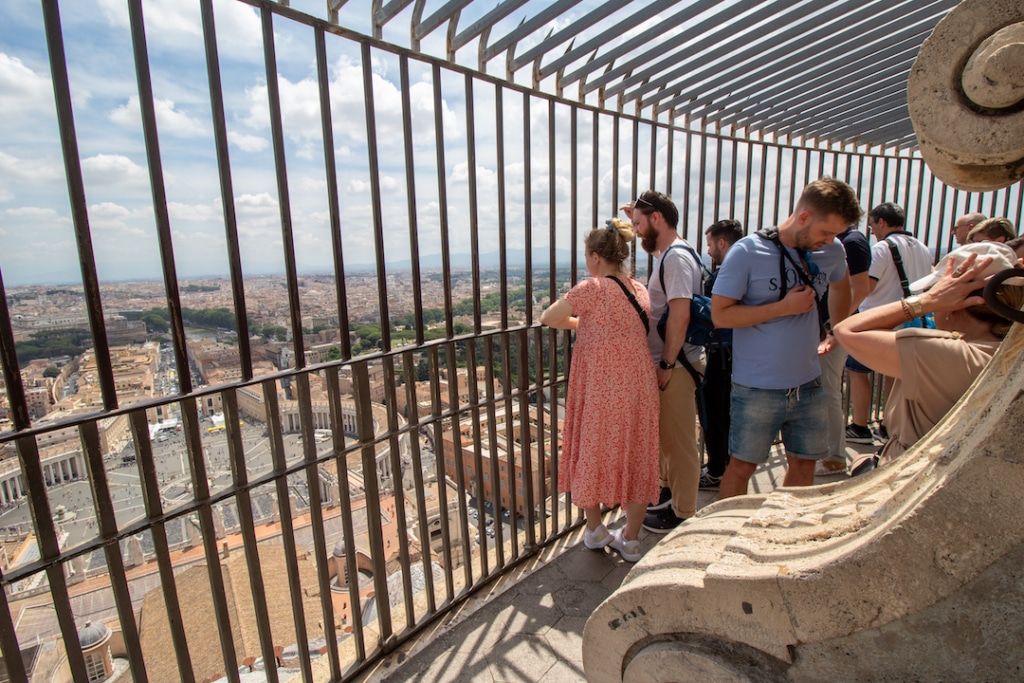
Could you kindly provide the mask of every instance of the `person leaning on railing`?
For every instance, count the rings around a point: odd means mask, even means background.
[[[891,437],[877,460],[869,459],[855,465],[851,472],[856,474],[896,458],[913,445],[941,419],[964,393],[989,361],[1012,324],[989,308],[981,296],[987,277],[1015,266],[1016,256],[1008,246],[992,242],[967,245],[951,252],[940,261],[932,274],[913,283],[911,296],[851,316],[834,327],[835,338],[849,353],[854,354],[873,370],[896,379],[886,405],[886,418]],[[1011,278],[998,289],[998,299],[1018,311],[1024,304],[1024,278]],[[910,328],[894,330],[899,324],[928,313],[934,314],[937,329]]]
[[[585,239],[586,266],[591,277],[577,284],[564,297],[553,302],[541,315],[540,323],[558,329],[576,329],[577,335],[569,374],[558,485],[559,491],[571,493],[573,503],[582,508],[586,516],[585,547],[599,551],[608,546],[631,563],[642,557],[638,535],[648,504],[659,498],[659,395],[654,366],[647,351],[650,305],[646,287],[629,276],[626,263],[634,236],[631,224],[614,218],[606,228],[593,229]],[[600,504],[621,505],[626,511],[626,525],[611,532],[602,523]]]

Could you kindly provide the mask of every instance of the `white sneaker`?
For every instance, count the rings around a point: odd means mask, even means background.
[[[619,528],[610,534],[611,538],[608,544],[608,547],[618,552],[623,559],[628,562],[637,562],[642,556],[642,554],[639,540],[626,540],[623,535],[623,528]]]
[[[612,535],[605,526],[602,524],[592,530],[586,528],[583,539],[584,546],[589,549],[597,551],[602,550],[612,541]]]

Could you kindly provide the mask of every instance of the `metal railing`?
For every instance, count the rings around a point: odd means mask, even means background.
[[[142,1],[126,0],[147,163],[179,394],[123,403],[118,396],[96,264],[58,2],[42,0],[42,12],[71,210],[103,408],[53,421],[31,421],[2,276],[0,280],[0,351],[13,430],[0,435],[0,446],[13,449],[24,485],[37,555],[5,567],[0,578],[0,647],[11,680],[30,677],[29,646],[55,648],[54,666],[87,681],[89,649],[78,641],[84,620],[96,617],[114,624],[134,681],[153,679],[171,659],[181,681],[223,675],[237,681],[240,670],[262,661],[269,681],[283,677],[271,662],[283,662],[307,680],[351,678],[479,589],[580,523],[568,498],[557,495],[560,408],[571,351],[569,334],[539,328],[534,309],[577,282],[581,233],[649,186],[677,197],[683,235],[700,249],[705,225],[722,217],[737,217],[748,230],[784,219],[804,182],[825,174],[847,179],[867,206],[890,200],[906,206],[909,226],[938,253],[950,247],[955,216],[972,209],[1021,218],[1023,185],[991,193],[965,193],[942,185],[911,153],[762,139],[756,132],[708,130],[701,122],[607,111],[519,86],[340,28],[274,2],[246,0],[259,13],[294,367],[267,374],[255,374],[212,0],[199,1],[241,379],[218,387],[193,384],[172,235],[147,41]],[[341,360],[307,364],[274,27],[283,24],[307,28],[313,40]],[[335,42],[358,48],[363,90],[380,349],[354,357],[338,173],[327,48]],[[396,226],[385,225],[373,59],[397,59],[408,239],[415,339],[408,347],[393,344],[387,239]],[[39,439],[73,428],[86,462],[95,533],[68,540],[41,467]],[[424,174],[436,185],[443,335],[431,341],[426,333],[420,197]],[[467,180],[464,222],[454,226],[449,189],[451,142],[445,139],[446,82],[463,98]],[[433,175],[417,167],[410,93],[413,68],[426,76],[432,91]],[[453,234],[468,236],[472,290],[467,334],[456,333]],[[500,321],[490,329],[483,323],[482,296],[484,239],[497,242]],[[101,444],[100,428],[118,419],[126,422],[137,473],[116,472]],[[156,407],[180,413],[183,430],[170,449],[155,443],[149,429]],[[494,213],[481,210],[478,166],[484,153],[495,165]],[[510,151],[522,156],[521,219],[510,225]],[[211,398],[222,407],[225,431],[217,440],[203,433],[203,402]],[[134,477],[143,512],[133,516],[118,507],[123,477]],[[521,271],[526,297],[521,321],[513,319],[508,282]],[[169,495],[165,455],[181,458],[179,496]],[[201,642],[190,628],[210,615],[218,641]],[[268,544],[283,549],[284,578],[270,569]],[[333,436],[329,447],[319,448],[314,433],[326,420]],[[301,447],[281,417],[297,410]],[[228,562],[233,545],[244,553],[244,576]],[[246,417],[266,425],[259,437],[239,423]],[[354,405],[356,429],[345,429],[346,401]],[[106,596],[106,610],[88,606],[83,596]],[[279,622],[281,589],[287,594],[289,619]],[[233,589],[242,580],[249,588],[242,607]],[[476,116],[483,101],[493,104],[493,119]],[[154,626],[144,606],[161,611],[162,626]],[[26,618],[41,610],[53,610],[50,622]],[[650,271],[650,259],[635,262],[641,278]],[[485,125],[495,133],[489,145],[478,131]],[[426,366],[426,386],[416,384],[419,367]],[[193,601],[199,584],[209,608]],[[239,405],[261,396],[260,410]],[[342,539],[340,555],[331,551],[331,538]],[[512,243],[523,245],[521,261],[512,255]],[[313,408],[326,399],[327,417]],[[559,171],[569,176],[561,191]]]

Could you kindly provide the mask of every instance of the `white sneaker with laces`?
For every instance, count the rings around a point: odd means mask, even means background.
[[[633,563],[637,562],[642,556],[642,554],[639,540],[625,540],[622,527],[610,533],[611,538],[607,546],[619,553],[623,560]]]
[[[584,533],[583,542],[585,547],[591,550],[603,550],[612,540],[612,535],[605,526],[602,524],[592,530],[587,528]]]

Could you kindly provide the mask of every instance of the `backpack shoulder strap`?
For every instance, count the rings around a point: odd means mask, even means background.
[[[647,314],[637,300],[635,296],[624,283],[617,278],[609,275],[607,278],[615,282],[622,290],[637,313],[645,329],[645,334],[649,333],[649,319]]]
[[[910,234],[901,232],[902,233],[890,233],[884,240],[892,256],[899,279],[904,297],[910,296],[911,294],[908,277],[907,277],[900,252],[894,240],[888,239],[894,234]]]
[[[688,244],[684,242],[682,243],[675,243],[669,246],[665,251],[659,263],[659,282],[663,293],[668,293],[665,291],[664,274],[664,265],[665,257],[670,250],[677,249],[681,249],[688,253],[695,262],[702,274],[702,280],[706,277],[710,276],[711,274],[695,250]]]

